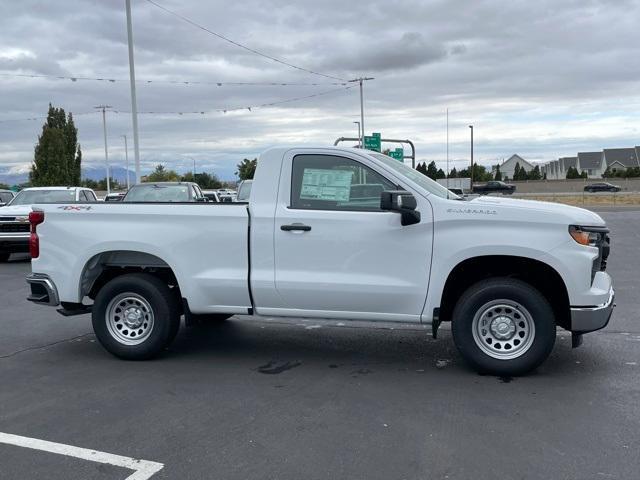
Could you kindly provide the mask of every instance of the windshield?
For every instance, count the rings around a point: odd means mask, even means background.
[[[11,206],[20,205],[30,205],[38,203],[75,202],[75,189],[69,189],[67,190],[24,190],[18,193],[10,203]]]
[[[397,160],[385,155],[377,153],[369,153],[373,156],[395,171],[400,175],[409,179],[427,191],[439,197],[457,200],[461,200],[462,198],[451,192],[445,187],[425,175]]]
[[[132,187],[123,199],[124,202],[189,202],[190,200],[188,185],[173,185],[151,184],[142,184]]]

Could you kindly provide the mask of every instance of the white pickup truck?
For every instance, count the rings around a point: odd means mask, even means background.
[[[188,322],[196,317],[222,319],[234,314],[408,322],[431,326],[434,337],[441,322],[450,322],[454,341],[464,359],[479,371],[502,375],[521,375],[544,362],[554,346],[557,326],[573,332],[573,345],[578,346],[582,334],[605,327],[612,313],[614,294],[611,278],[605,271],[609,250],[608,231],[601,217],[590,211],[558,204],[488,197],[464,201],[420,173],[383,154],[357,149],[333,148],[276,148],[261,154],[248,203],[94,204],[36,205],[31,215],[31,301],[58,307],[64,315],[91,312],[96,337],[109,352],[124,359],[147,359],[160,353],[175,337],[183,314]]]

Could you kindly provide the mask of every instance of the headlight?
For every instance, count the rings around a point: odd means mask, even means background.
[[[582,245],[594,247],[599,247],[603,242],[608,231],[608,229],[601,227],[584,227],[572,225],[569,228],[569,233],[576,242]]]

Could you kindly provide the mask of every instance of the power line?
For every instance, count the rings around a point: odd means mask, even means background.
[[[152,0],[146,0],[147,2],[164,11],[199,29],[212,35],[233,45],[255,54],[292,68],[312,74],[340,81],[345,81],[345,79],[338,77],[318,72],[295,65],[246,46],[227,37],[211,30],[180,14],[161,5]]]
[[[160,84],[191,85],[215,85],[220,87],[225,86],[314,86],[337,85],[346,85],[348,82],[327,82],[323,83],[311,82],[228,82],[206,81],[182,80],[141,80],[136,80],[136,83],[143,84],[151,84],[155,83]],[[60,75],[26,74],[0,73],[0,77],[19,78],[40,78],[77,81],[97,81],[113,83],[129,82],[129,79],[125,79],[101,77],[91,77],[75,75],[66,76]]]
[[[304,96],[295,97],[277,101],[242,107],[234,107],[210,109],[206,110],[182,111],[144,111],[138,112],[139,114],[152,115],[206,115],[214,113],[225,113],[244,110],[251,111],[255,109],[265,108],[327,95],[334,93],[351,89],[356,87],[356,85],[350,85],[345,87],[339,88]],[[0,120],[0,123],[4,123],[24,121],[34,121],[48,118],[46,115],[44,116],[36,116],[24,118]],[[74,117],[80,115],[87,115],[101,113],[98,111],[88,111],[90,112],[71,113]],[[124,113],[130,114],[130,111],[115,109],[111,109],[106,111],[117,114]]]
[[[308,99],[327,95],[341,91],[345,91],[356,87],[353,85],[341,88],[334,89],[309,95],[290,98],[278,101],[259,104],[250,106],[238,107],[217,108],[206,110],[182,111],[139,111],[138,114],[153,115],[205,115],[213,113],[227,113],[235,111],[240,111],[244,110],[251,111],[255,109],[265,108],[279,105]],[[129,113],[131,112],[120,110],[111,110],[115,113]]]

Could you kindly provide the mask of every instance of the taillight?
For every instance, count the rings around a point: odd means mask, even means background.
[[[45,215],[44,211],[33,211],[29,213],[30,231],[30,235],[29,244],[30,254],[31,258],[39,258],[39,238],[37,234],[37,225],[44,223]]]

